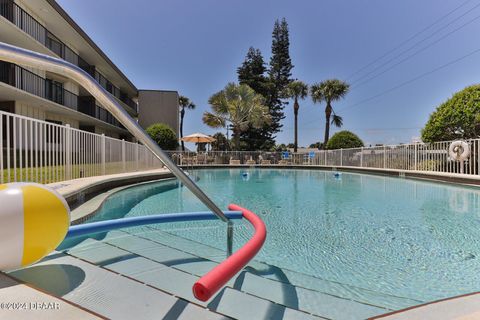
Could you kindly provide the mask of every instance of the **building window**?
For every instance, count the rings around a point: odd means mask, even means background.
[[[63,83],[61,83],[57,81],[49,79],[46,79],[45,88],[46,93],[45,91],[46,98],[52,101],[62,105],[64,104],[63,93],[64,88],[63,87]]]

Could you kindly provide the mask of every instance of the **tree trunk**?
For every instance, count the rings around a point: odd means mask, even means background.
[[[329,139],[330,123],[330,119],[332,111],[332,108],[329,101],[328,100],[327,105],[325,111],[326,120],[325,127],[324,143],[324,147],[323,147],[325,150]]]
[[[239,151],[240,137],[240,130],[236,127],[234,125],[233,130],[235,151]]]
[[[296,154],[298,147],[298,115],[299,107],[298,100],[299,99],[295,98],[294,107],[294,151]]]
[[[183,138],[183,122],[185,113],[185,109],[183,108],[182,107],[180,114],[180,138]],[[182,151],[185,151],[184,141],[182,139],[181,142]]]

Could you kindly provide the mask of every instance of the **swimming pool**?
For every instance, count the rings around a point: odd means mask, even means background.
[[[196,170],[191,174],[198,179],[198,184],[215,202],[224,207],[233,202],[253,210],[264,220],[268,230],[267,241],[256,259],[272,265],[369,291],[424,302],[480,290],[480,197],[480,189],[423,181],[381,176],[346,173],[337,178],[330,171],[274,169],[214,169],[210,170]],[[207,210],[190,192],[175,181],[165,181],[129,188],[115,194],[108,199],[93,220],[111,219],[116,217]],[[225,227],[220,221],[168,224],[159,226],[162,230],[225,250]],[[241,221],[235,228],[235,248],[240,246],[251,236],[251,229]]]

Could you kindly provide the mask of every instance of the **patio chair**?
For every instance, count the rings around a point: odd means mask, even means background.
[[[315,153],[314,151],[310,151],[309,153],[304,155],[304,160],[303,164],[311,165],[313,161],[313,160],[315,157]]]
[[[282,157],[278,164],[281,165],[286,165],[291,164],[291,156],[290,152],[286,151],[282,152]]]
[[[231,165],[239,165],[241,164],[239,159],[234,159],[230,158],[229,163]]]
[[[198,154],[196,157],[195,165],[196,164],[206,164],[207,160],[207,155],[205,154]]]
[[[251,155],[250,157],[247,161],[246,159],[246,164],[249,165],[254,165],[256,164],[255,159],[254,161]]]

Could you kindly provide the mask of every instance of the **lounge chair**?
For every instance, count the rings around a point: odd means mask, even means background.
[[[313,163],[313,159],[315,158],[315,153],[314,151],[310,151],[309,153],[304,155],[304,160],[303,164],[310,165]]]
[[[279,162],[278,164],[281,165],[286,165],[291,164],[291,157],[290,152],[286,151],[284,152],[282,152],[282,158]]]
[[[234,159],[230,158],[229,163],[231,165],[239,165],[241,164],[239,159]]]

